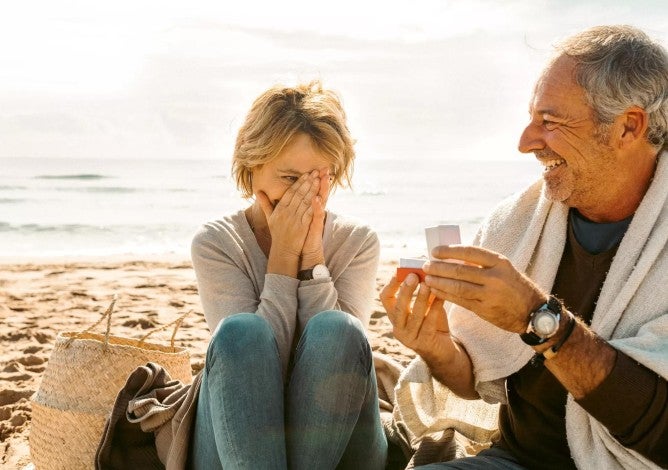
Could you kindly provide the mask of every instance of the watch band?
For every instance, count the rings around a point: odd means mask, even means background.
[[[567,311],[566,312],[569,317],[569,321],[567,325],[566,330],[564,334],[557,343],[542,353],[545,359],[551,359],[556,356],[559,349],[563,346],[566,341],[570,336],[574,329],[576,322],[575,316],[571,312]]]
[[[570,336],[574,329],[576,322],[575,316],[571,312],[567,311],[566,312],[569,317],[569,321],[567,325],[566,330],[564,334],[556,344],[546,350],[542,353],[536,353],[531,360],[532,365],[537,366],[542,365],[545,360],[549,360],[556,356],[559,349],[563,346],[566,341]]]
[[[303,270],[298,271],[297,275],[297,279],[301,281],[305,281],[329,277],[330,275],[328,268],[323,264],[317,264],[311,268]]]

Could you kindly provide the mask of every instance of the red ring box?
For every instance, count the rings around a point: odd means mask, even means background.
[[[424,282],[425,278],[425,274],[422,268],[423,264],[427,261],[426,259],[416,258],[400,258],[399,265],[396,270],[396,278],[399,282],[403,282],[408,274],[412,273],[416,274],[419,278],[420,282]]]

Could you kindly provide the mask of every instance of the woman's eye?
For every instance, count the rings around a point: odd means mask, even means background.
[[[290,175],[286,175],[282,177],[284,181],[285,181],[291,184],[297,181],[300,178],[297,176]]]

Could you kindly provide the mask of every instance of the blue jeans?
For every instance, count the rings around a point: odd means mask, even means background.
[[[510,452],[502,448],[493,446],[480,452],[476,456],[457,459],[446,462],[431,464],[423,466],[415,467],[415,470],[445,470],[449,469],[462,470],[527,470],[516,459]]]
[[[194,469],[360,469],[383,469],[387,453],[387,443],[380,420],[375,373],[369,345],[360,322],[349,314],[336,311],[320,312],[308,322],[296,348],[288,383],[284,386],[276,342],[270,325],[262,318],[254,314],[238,314],[227,318],[218,327],[209,346],[197,408],[195,428],[191,450],[191,462]]]

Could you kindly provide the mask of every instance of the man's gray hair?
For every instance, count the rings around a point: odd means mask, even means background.
[[[597,26],[570,37],[557,45],[557,49],[561,54],[571,57],[576,61],[575,70],[575,81],[585,90],[585,94],[596,115],[598,122],[603,125],[612,123],[615,117],[634,105],[641,107],[648,113],[649,120],[646,138],[657,150],[668,149],[668,54],[664,47],[651,39],[643,32],[631,26],[621,25],[619,26]]]

